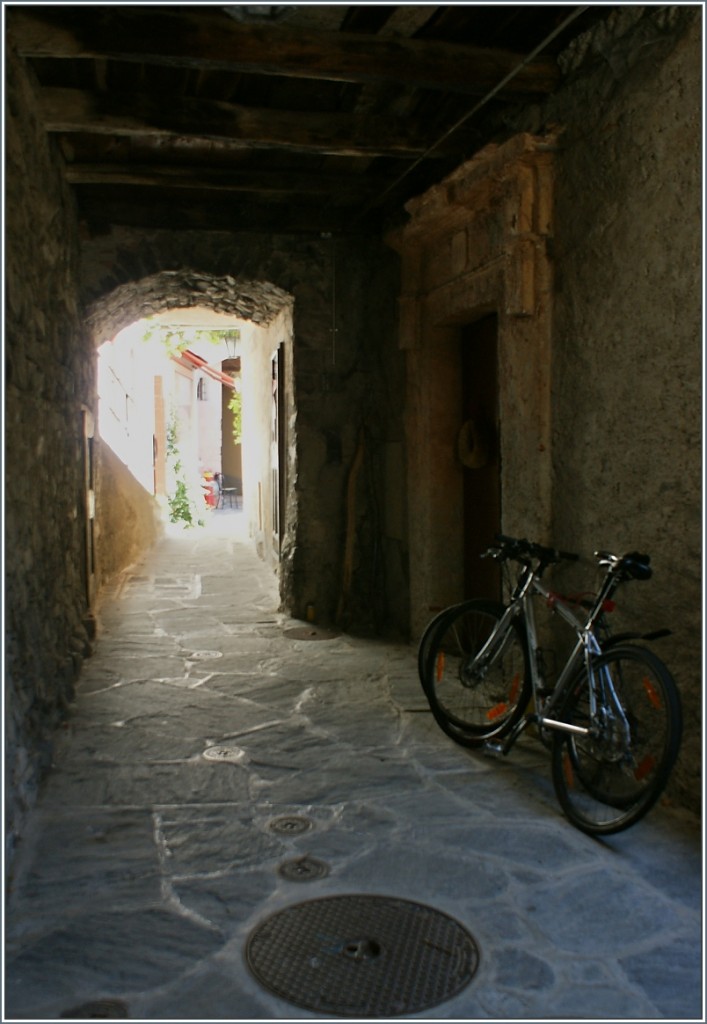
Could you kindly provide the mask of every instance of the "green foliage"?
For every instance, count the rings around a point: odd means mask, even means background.
[[[170,521],[174,523],[180,521],[184,521],[187,525],[192,526],[196,525],[194,515],[194,507],[192,502],[189,497],[186,484],[183,480],[177,480],[175,493],[167,498],[170,510]],[[197,521],[199,525],[203,525],[203,522]]]
[[[234,391],[228,403],[228,409],[232,412],[233,418],[233,437],[235,445],[241,443],[242,437],[242,397],[240,391]]]
[[[201,342],[207,342],[214,345],[221,345],[226,335],[233,336],[240,336],[240,331],[231,329],[227,331],[215,330],[197,329],[174,325],[166,325],[159,323],[154,323],[147,327],[143,335],[143,341],[148,342],[156,338],[160,341],[165,348],[169,357],[178,355],[188,348],[190,344]]]
[[[179,454],[177,443],[177,426],[176,417],[173,412],[166,431],[166,436],[167,456],[178,458]]]
[[[179,454],[177,424],[176,417],[173,413],[166,431],[167,456],[174,460],[173,465],[175,480],[175,490],[173,494],[168,494],[167,499],[170,512],[170,522],[174,523],[182,521],[188,526],[204,525],[203,520],[199,519],[195,504],[190,498],[186,482],[181,475],[183,469]]]

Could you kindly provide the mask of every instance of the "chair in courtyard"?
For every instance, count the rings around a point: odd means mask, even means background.
[[[240,479],[218,472],[215,476],[219,492],[218,497],[217,508],[224,508],[228,500],[229,507],[242,508],[242,484]]]

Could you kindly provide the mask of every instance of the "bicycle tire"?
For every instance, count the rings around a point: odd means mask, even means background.
[[[418,646],[417,664],[420,682],[424,690],[426,673],[429,660],[431,644],[440,622],[454,610],[458,607],[458,604],[443,609],[434,616],[427,624],[421,636]]]
[[[606,835],[622,831],[639,821],[654,805],[666,785],[679,751],[682,731],[681,701],[677,687],[667,667],[652,651],[639,645],[626,644],[611,647],[593,660],[592,671],[601,688],[604,679],[610,679],[628,724],[630,734],[627,738],[621,726],[621,716],[610,713],[597,723],[597,735],[585,736],[555,731],[552,757],[552,776],[556,794],[563,812],[576,827],[590,835]],[[585,728],[590,726],[588,674],[584,669],[559,710],[559,719]]]
[[[505,611],[504,606],[495,602],[473,599],[455,606],[440,616],[428,639],[428,649],[423,674],[423,688],[436,721],[448,735],[463,746],[477,747],[490,738],[504,735],[521,717],[529,701],[531,688],[525,637],[517,620],[511,621],[498,649],[485,666],[473,666],[474,658],[492,633]]]

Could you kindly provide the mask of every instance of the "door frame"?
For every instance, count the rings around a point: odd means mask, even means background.
[[[463,598],[463,482],[455,456],[455,441],[461,420],[462,400],[458,350],[460,328],[492,311],[498,311],[499,420],[501,428],[501,495],[503,531],[551,543],[551,444],[550,421],[552,302],[553,281],[549,242],[552,234],[553,154],[557,140],[552,133],[545,136],[520,135],[499,146],[491,144],[434,188],[406,205],[411,220],[386,239],[401,255],[399,345],[406,355],[407,387],[405,416],[408,472],[410,623],[412,635],[417,636],[435,611]]]

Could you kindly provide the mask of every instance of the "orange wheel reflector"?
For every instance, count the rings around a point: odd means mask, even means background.
[[[445,656],[443,652],[439,652],[437,656],[436,663],[436,682],[439,683],[442,679],[444,671],[445,661]]]
[[[659,694],[648,677],[643,677],[643,685],[649,700],[657,710],[662,710],[662,702]]]
[[[508,710],[508,704],[504,702],[501,702],[494,707],[489,709],[487,713],[487,718],[492,721],[505,714]]]
[[[636,780],[640,781],[647,777],[652,772],[655,767],[655,758],[651,755],[647,755],[636,768],[634,775]]]

